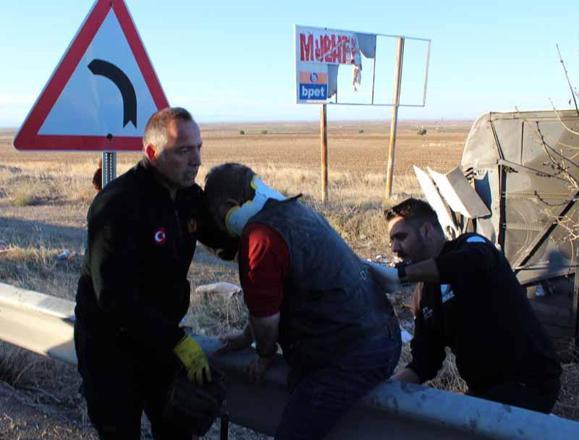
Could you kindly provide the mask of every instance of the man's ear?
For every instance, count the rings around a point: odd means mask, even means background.
[[[152,144],[148,144],[144,149],[144,153],[147,158],[150,162],[153,162],[156,158],[156,151]]]
[[[427,222],[426,222],[421,225],[419,229],[421,235],[424,240],[431,240],[434,232],[431,224]]]

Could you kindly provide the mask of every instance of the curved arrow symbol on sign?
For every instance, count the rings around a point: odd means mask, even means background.
[[[95,59],[88,64],[89,70],[95,75],[103,76],[115,83],[122,95],[124,116],[123,127],[125,127],[131,121],[136,129],[137,126],[137,102],[135,90],[130,80],[122,70],[113,64],[103,60]]]

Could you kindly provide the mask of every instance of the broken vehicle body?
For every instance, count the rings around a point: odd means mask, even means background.
[[[577,201],[579,193],[579,114],[576,110],[554,111],[487,113],[474,122],[466,141],[460,167],[446,174],[441,174],[429,169],[425,171],[415,167],[416,174],[427,199],[435,209],[449,237],[468,231],[474,231],[486,237],[504,252],[522,285],[527,286],[537,312],[550,333],[555,339],[577,334],[577,320],[578,282],[575,274],[578,260],[577,239],[579,224],[579,210]]]

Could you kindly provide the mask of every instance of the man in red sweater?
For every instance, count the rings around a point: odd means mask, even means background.
[[[367,267],[322,216],[298,202],[297,198],[287,198],[264,184],[251,169],[239,164],[224,164],[211,170],[206,179],[206,192],[210,211],[218,224],[232,235],[240,237],[239,260],[240,279],[250,318],[243,332],[226,337],[221,352],[246,348],[255,340],[257,353],[249,368],[251,378],[258,381],[273,361],[279,343],[290,370],[288,378],[291,394],[276,434],[276,439],[320,439],[325,437],[343,413],[370,390],[390,376],[399,358],[401,345],[399,327],[391,305],[379,285],[370,275]]]

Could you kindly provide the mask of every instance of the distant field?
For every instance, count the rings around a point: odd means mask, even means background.
[[[365,257],[387,252],[381,211],[384,200],[386,152],[389,139],[387,124],[374,122],[337,122],[329,124],[329,204],[320,206],[320,144],[319,123],[215,124],[202,126],[203,138],[203,164],[198,181],[202,184],[204,176],[210,167],[226,161],[237,161],[249,165],[269,184],[288,194],[304,193],[304,199],[320,209],[353,246]],[[58,227],[79,228],[76,243],[67,245],[81,254],[86,210],[95,193],[91,181],[101,153],[53,152],[22,152],[12,148],[13,132],[0,133],[0,222],[22,225],[4,230],[4,236],[16,235],[27,246],[42,239],[44,244],[54,243],[58,236],[54,231]],[[428,166],[441,171],[448,171],[459,164],[463,145],[470,125],[467,121],[444,124],[401,123],[396,152],[394,191],[397,198],[421,194],[412,170],[412,165]],[[139,159],[141,153],[123,153],[118,155],[118,174],[122,173]],[[44,230],[51,233],[30,234],[28,229],[46,223]],[[424,125],[428,133],[422,137],[416,132]]]
[[[319,125],[315,123],[284,123],[250,124],[209,124],[202,126],[204,141],[202,178],[208,167],[226,161],[236,161],[250,165],[270,183],[288,191],[305,193],[315,198],[319,197],[320,175],[320,142]],[[334,200],[347,202],[368,201],[378,202],[382,199],[387,158],[388,134],[389,126],[385,123],[363,122],[329,123],[328,140],[329,152],[330,191]],[[457,122],[445,124],[423,124],[428,131],[424,137],[416,133],[423,123],[401,123],[396,152],[395,191],[404,193],[417,192],[411,165],[428,166],[447,172],[459,163],[464,142],[471,122]],[[88,181],[99,157],[99,153],[19,152],[11,147],[13,133],[0,133],[0,164],[38,172],[45,171],[56,173],[65,170],[77,177],[85,176]],[[124,170],[137,159],[138,155],[123,153],[118,158],[120,171]]]
[[[288,166],[315,170],[319,167],[320,153],[319,127],[317,123],[284,123],[250,124],[207,124],[202,126],[205,147],[203,152],[205,163],[212,164],[230,160],[263,165],[273,163]],[[471,122],[455,122],[443,126],[439,124],[402,123],[399,129],[396,156],[398,173],[407,174],[413,164],[433,166],[441,170],[456,166]],[[382,173],[386,166],[386,151],[389,139],[389,126],[385,123],[364,122],[360,123],[349,122],[345,123],[329,123],[328,133],[330,168],[338,171]],[[13,132],[4,129],[0,134],[0,163],[12,162],[61,162],[74,163],[85,162],[91,157],[96,157],[99,153],[54,153],[20,152],[11,147]],[[423,124],[428,133],[422,137],[416,133]],[[131,154],[120,154],[121,161],[132,161]]]

